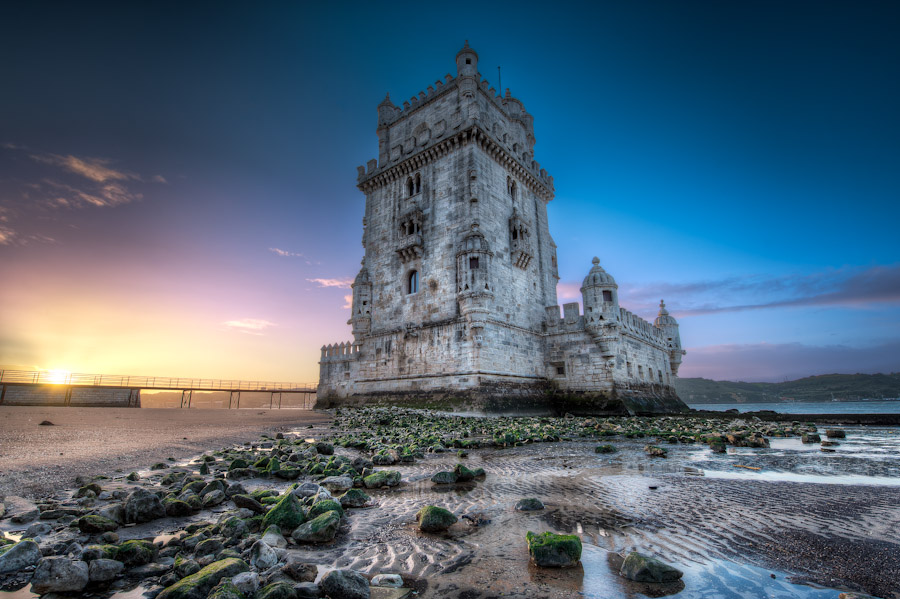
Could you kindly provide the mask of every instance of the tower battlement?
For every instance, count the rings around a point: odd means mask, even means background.
[[[596,413],[636,413],[684,410],[673,388],[682,353],[677,323],[663,307],[654,325],[618,306],[618,286],[596,258],[582,286],[584,313],[576,303],[564,304],[561,317],[556,292],[558,277],[556,247],[549,230],[547,203],[554,198],[553,179],[534,158],[534,119],[508,90],[502,97],[478,71],[478,54],[467,43],[456,55],[457,76],[448,75],[398,106],[387,96],[377,107],[378,158],[358,168],[357,186],[366,196],[362,243],[365,250],[359,273],[354,280],[350,320],[354,340],[322,347],[318,399],[324,405],[449,397],[509,408],[525,407]]]

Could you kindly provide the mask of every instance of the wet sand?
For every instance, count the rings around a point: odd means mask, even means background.
[[[171,457],[181,461],[212,449],[258,439],[260,434],[296,429],[309,424],[321,424],[331,420],[325,413],[291,409],[274,410],[262,409],[157,409],[0,406],[0,496],[12,494],[34,498],[51,493],[57,489],[75,487],[75,477],[146,469],[155,462],[166,462]],[[44,419],[52,422],[54,426],[38,426]]]

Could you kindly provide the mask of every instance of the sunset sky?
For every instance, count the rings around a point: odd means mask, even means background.
[[[679,320],[686,355],[680,375],[720,379],[775,380],[832,372],[900,372],[900,2],[640,2],[578,3],[324,3],[22,2],[0,8],[0,322],[0,366],[108,373],[307,382],[317,380],[320,346],[351,339],[346,298],[360,262],[364,195],[355,188],[356,167],[377,156],[376,107],[387,91],[398,105],[455,69],[454,56],[466,39],[480,55],[480,71],[496,87],[497,73],[535,119],[535,159],[555,177],[556,197],[547,208],[560,262],[559,303],[580,299],[579,288],[595,254],[619,283],[621,304],[651,320],[661,297]]]

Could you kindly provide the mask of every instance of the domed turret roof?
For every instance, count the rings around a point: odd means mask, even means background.
[[[583,288],[599,286],[617,288],[617,285],[613,277],[600,266],[600,261],[598,257],[594,257],[592,261],[593,266],[584,280],[582,286]]]
[[[368,270],[364,267],[364,260],[362,263],[363,265],[356,277],[354,281],[354,285],[362,283],[370,283],[370,278]]]
[[[470,53],[474,55],[477,61],[478,57],[476,52],[469,46],[468,40],[465,40],[464,47],[456,54],[457,58],[462,54],[466,53]]]
[[[670,315],[666,308],[663,300],[661,300],[659,313],[654,322],[655,326],[660,327],[668,325],[677,325],[676,319]]]

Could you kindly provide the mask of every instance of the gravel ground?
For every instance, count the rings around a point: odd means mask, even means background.
[[[257,440],[260,434],[291,430],[330,422],[329,414],[295,409],[273,410],[89,408],[0,406],[0,495],[18,495],[34,498],[75,486],[75,476],[145,469],[153,463],[173,458],[181,460],[234,443]],[[54,426],[40,426],[44,420],[52,422]]]

